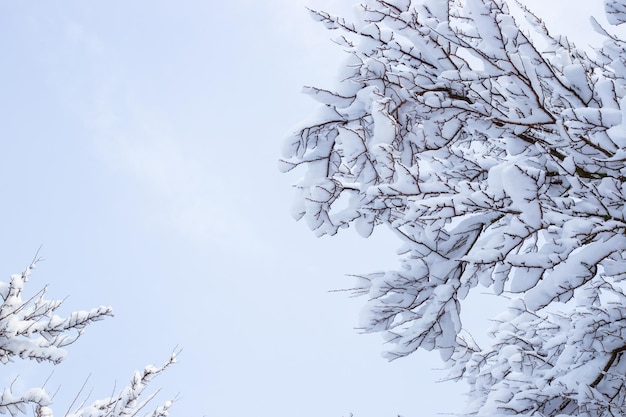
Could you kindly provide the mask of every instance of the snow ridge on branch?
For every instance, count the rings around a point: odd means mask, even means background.
[[[626,22],[626,2],[622,0],[605,0],[605,9],[607,18],[610,24],[614,25],[618,25]]]

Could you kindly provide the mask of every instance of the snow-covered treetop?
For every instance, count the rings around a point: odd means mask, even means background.
[[[543,21],[520,4],[513,5],[526,19],[516,19],[504,0],[364,0],[352,20],[312,10],[313,17],[337,33],[334,40],[350,54],[333,89],[309,87],[304,90],[322,104],[314,122],[307,124],[284,144],[283,170],[306,166],[303,178],[297,184],[296,217],[304,219],[318,235],[333,234],[351,225],[366,238],[377,225],[387,225],[402,241],[401,269],[363,276],[356,291],[369,297],[362,328],[367,331],[381,331],[394,347],[387,353],[391,359],[406,356],[419,348],[439,350],[450,365],[453,376],[471,381],[473,392],[469,413],[541,415],[604,415],[626,405],[626,392],[620,384],[626,340],[623,281],[626,276],[626,166],[626,43],[594,21],[594,26],[607,40],[592,56],[572,45],[566,37],[550,35]],[[511,308],[495,324],[493,346],[481,347],[465,334],[460,315],[462,300],[478,285],[512,298]],[[626,21],[626,0],[605,1],[605,10],[612,25]]]

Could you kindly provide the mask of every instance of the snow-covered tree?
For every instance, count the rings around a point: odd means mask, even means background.
[[[56,313],[63,303],[58,300],[50,300],[46,298],[46,287],[27,299],[23,299],[23,289],[37,263],[34,260],[22,274],[13,274],[9,282],[0,282],[0,362],[5,364],[17,358],[51,362],[58,365],[67,355],[65,347],[75,342],[82,334],[86,326],[113,314],[112,307],[101,306],[87,311],[74,311],[66,317],[60,317]],[[152,378],[161,373],[177,359],[173,353],[170,360],[161,367],[147,366],[142,372],[136,371],[130,384],[114,396],[88,404],[83,403],[65,413],[65,417],[101,417],[136,416],[155,395],[149,395],[145,400],[139,398]],[[44,388],[34,388],[22,393],[14,393],[11,387],[5,387],[0,394],[0,414],[9,414],[14,417],[20,414],[27,414],[31,412],[37,417],[52,417],[51,398]],[[166,417],[172,402],[168,401],[163,405],[155,408],[146,414],[153,417]]]
[[[332,235],[351,225],[366,238],[378,224],[388,226],[402,240],[400,269],[361,276],[354,291],[368,297],[362,328],[368,332],[382,332],[393,347],[387,354],[392,359],[407,356],[420,348],[439,351],[453,378],[465,380],[471,385],[467,415],[615,416],[626,415],[626,40],[592,18],[592,25],[605,41],[591,52],[578,49],[565,37],[551,34],[542,20],[521,4],[501,0],[362,0],[352,18],[337,17],[322,11],[310,11],[314,17],[336,33],[334,39],[349,55],[333,89],[306,87],[306,92],[323,104],[315,118],[285,142],[283,170],[305,166],[303,178],[297,183],[296,218],[303,218],[318,235]],[[509,308],[493,321],[491,344],[479,346],[463,327],[461,308],[468,294],[480,286],[510,300]],[[626,0],[606,0],[604,6],[610,25],[626,22]]]

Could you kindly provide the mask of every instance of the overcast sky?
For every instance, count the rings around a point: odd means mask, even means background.
[[[319,239],[290,217],[291,186],[299,174],[281,175],[276,168],[282,141],[298,122],[309,117],[316,105],[300,93],[302,85],[330,86],[343,57],[340,49],[328,41],[331,35],[308,17],[304,6],[348,12],[353,0],[101,1],[78,0],[59,2],[4,2],[0,4],[1,112],[0,184],[3,194],[0,263],[5,277],[24,269],[40,247],[43,258],[29,284],[32,292],[49,283],[49,297],[66,298],[66,311],[106,304],[115,307],[116,317],[91,326],[47,383],[51,392],[61,385],[54,407],[61,416],[90,373],[91,400],[108,396],[113,388],[125,385],[136,368],[165,361],[173,349],[182,348],[180,363],[154,382],[163,388],[161,399],[180,394],[171,415],[194,416],[348,417],[425,416],[461,410],[463,386],[433,383],[444,375],[437,355],[423,352],[390,364],[381,358],[382,339],[354,331],[362,301],[329,290],[351,287],[352,281],[346,274],[372,272],[394,267],[396,242],[382,230],[366,241],[350,231],[339,236]],[[559,31],[575,28],[576,43],[590,41],[587,8],[601,10],[601,0],[527,1]],[[16,387],[40,385],[54,367],[20,362],[8,367],[7,381],[20,374]]]

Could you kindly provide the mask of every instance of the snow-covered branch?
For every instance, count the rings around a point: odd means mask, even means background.
[[[161,366],[148,365],[141,371],[136,371],[129,385],[124,388],[115,396],[101,400],[96,401],[87,406],[83,405],[78,409],[65,415],[65,417],[82,417],[135,416],[149,404],[156,394],[149,395],[142,399],[142,395],[152,379],[162,373],[169,367],[176,362],[176,353],[173,353],[168,362]],[[168,400],[163,404],[156,407],[144,415],[154,417],[167,417],[174,400]]]
[[[9,283],[0,282],[0,296],[2,300],[0,307],[0,361],[6,363],[12,360],[15,356],[25,359],[34,359],[38,361],[49,361],[55,363],[61,362],[66,354],[64,347],[76,341],[88,324],[102,319],[113,314],[112,308],[103,306],[86,311],[72,312],[69,316],[64,318],[54,314],[61,305],[62,301],[45,299],[47,287],[24,301],[22,297],[22,291],[37,263],[33,262],[22,274],[13,274]]]
[[[17,358],[59,363],[67,356],[64,347],[75,342],[82,334],[86,326],[113,314],[112,308],[103,306],[86,311],[71,312],[67,317],[57,316],[56,311],[62,306],[62,301],[45,299],[47,287],[28,298],[23,300],[23,289],[37,263],[35,260],[22,274],[12,275],[9,283],[0,282],[0,361],[5,364]],[[83,404],[74,411],[68,411],[64,417],[110,417],[135,416],[149,404],[157,393],[141,397],[150,381],[176,362],[176,353],[173,353],[168,362],[159,367],[149,365],[142,371],[135,372],[130,384],[114,396],[88,405]],[[0,395],[0,414],[9,414],[14,417],[20,414],[26,414],[34,408],[36,417],[53,417],[51,399],[43,388],[33,388],[22,394],[16,394],[11,387],[6,387]],[[166,417],[173,401],[166,401],[163,405],[157,406],[145,415],[154,417]]]

